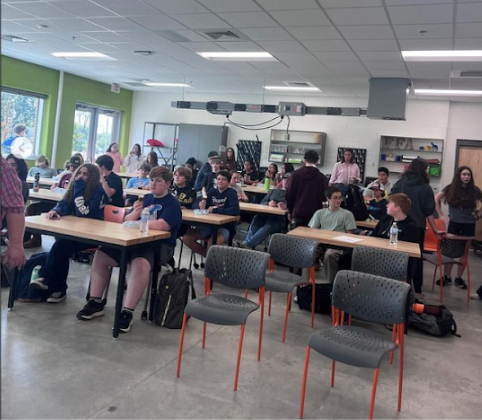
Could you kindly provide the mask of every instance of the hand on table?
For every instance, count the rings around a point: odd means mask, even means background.
[[[50,219],[54,219],[56,220],[60,219],[60,215],[54,210],[50,210],[46,215],[46,218]]]
[[[271,200],[268,205],[272,207],[277,207],[278,205],[276,201],[275,200]]]

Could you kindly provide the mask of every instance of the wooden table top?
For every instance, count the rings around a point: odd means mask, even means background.
[[[242,186],[243,191],[245,192],[261,194],[267,194],[267,191],[264,190],[264,185],[262,184],[258,184],[258,186],[246,185]]]
[[[59,201],[63,198],[63,194],[60,194],[51,190],[45,189],[40,189],[40,190],[36,192],[32,189],[30,189],[29,193],[29,197],[30,199],[34,199],[52,201],[58,202]]]
[[[367,236],[363,236],[327,230],[323,230],[305,227],[299,227],[287,233],[289,234],[319,241],[324,244],[330,245],[334,245],[349,248],[353,248],[360,245],[383,249],[403,252],[408,254],[411,257],[421,258],[420,249],[418,243],[399,241],[397,245],[391,245],[388,239],[378,238]],[[346,237],[353,240],[357,239],[357,242],[350,242],[336,239],[340,237]]]
[[[39,184],[42,185],[47,186],[51,186],[59,182],[51,178],[40,178],[39,180]],[[34,181],[34,177],[27,177],[26,182],[33,185]]]
[[[378,220],[370,220],[366,221],[356,221],[356,225],[360,228],[373,229],[377,226],[378,222]]]
[[[136,188],[126,188],[125,187],[124,192],[127,196],[134,196],[138,197],[140,196],[144,196],[151,193],[151,191],[149,190],[140,189]]]
[[[182,220],[184,221],[215,225],[223,225],[228,223],[235,222],[239,220],[239,216],[234,216],[210,213],[205,215],[196,215],[193,210],[189,209],[182,209]]]
[[[121,173],[116,173],[119,177],[128,179],[137,177],[140,175],[137,173],[125,173],[119,172]]]
[[[288,210],[283,210],[277,207],[272,207],[267,205],[242,202],[240,200],[239,204],[240,210],[246,212],[250,212],[268,214],[278,216],[285,216],[288,214]]]
[[[130,246],[154,241],[170,237],[170,232],[152,230],[150,229],[146,237],[137,229],[123,227],[122,224],[87,218],[80,218],[73,216],[64,216],[57,220],[51,219],[47,219],[44,214],[38,216],[30,216],[25,218],[26,228],[38,229],[48,233],[68,235],[97,241],[107,244],[126,246]]]

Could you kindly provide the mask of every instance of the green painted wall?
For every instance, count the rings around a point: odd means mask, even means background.
[[[131,118],[133,92],[122,88],[119,95],[110,91],[110,85],[70,74],[65,72],[64,77],[56,161],[54,166],[61,168],[65,161],[69,159],[71,155],[75,108],[77,101],[85,104],[118,110],[122,113],[119,145],[122,154],[127,155],[129,144],[129,133]],[[60,72],[55,70],[14,59],[2,55],[1,66],[1,82],[2,86],[44,94],[48,96],[45,104],[44,119],[42,129],[42,153],[51,156],[52,150],[53,138]]]

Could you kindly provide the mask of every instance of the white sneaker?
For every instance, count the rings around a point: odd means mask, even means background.
[[[48,297],[47,302],[48,303],[58,303],[66,299],[66,292],[54,292]]]
[[[476,300],[482,300],[482,298],[479,294],[475,293],[473,294],[471,294],[470,297],[471,299]]]
[[[48,290],[48,286],[45,282],[45,279],[41,277],[38,278],[30,282],[30,287],[34,288],[35,289]]]

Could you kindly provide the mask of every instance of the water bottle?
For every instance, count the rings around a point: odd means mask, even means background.
[[[145,236],[148,234],[149,230],[149,224],[148,224],[150,216],[149,210],[146,208],[144,208],[141,214],[140,230],[141,234]]]
[[[270,187],[270,180],[267,176],[264,181],[264,189],[265,191],[269,191]]]
[[[398,234],[399,230],[396,222],[394,222],[390,229],[390,244],[393,245],[397,245],[398,241]]]
[[[38,265],[33,268],[30,280],[30,282],[32,282],[38,279],[39,275],[39,272],[42,267],[41,265]]]
[[[40,177],[40,173],[38,172],[36,172],[34,177],[33,190],[36,192],[38,192],[40,188],[40,183],[39,185]]]

